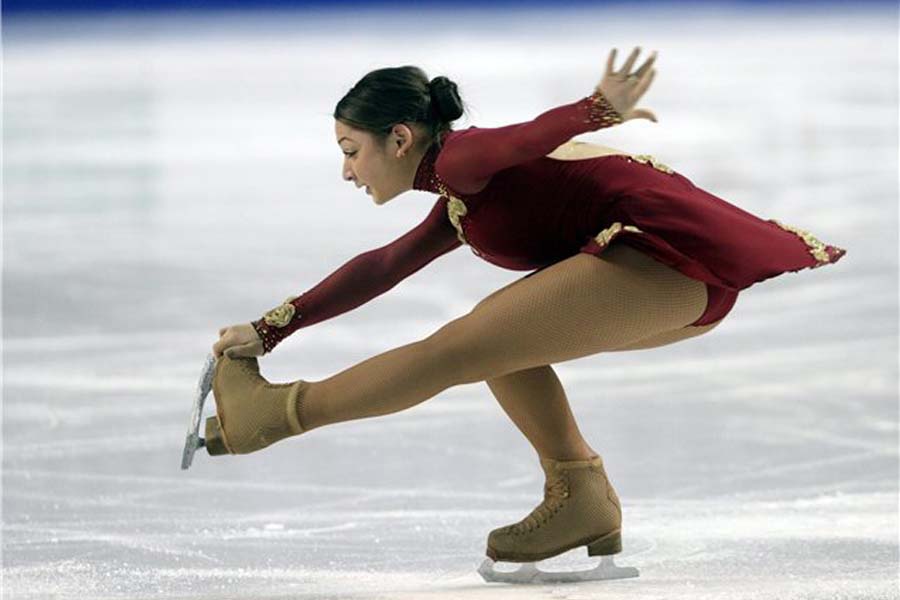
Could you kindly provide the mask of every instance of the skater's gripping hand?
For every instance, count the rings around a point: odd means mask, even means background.
[[[253,326],[249,323],[224,327],[219,330],[220,339],[212,346],[213,355],[218,359],[224,354],[230,358],[245,357],[258,357],[264,354],[263,343]]]
[[[614,63],[617,50],[613,48],[608,57],[605,73],[600,83],[596,86],[595,91],[600,91],[622,117],[624,121],[639,118],[644,118],[657,123],[657,118],[652,111],[645,109],[634,109],[635,105],[648,88],[655,74],[653,66],[657,54],[655,50],[646,61],[632,73],[631,70],[640,51],[640,47],[635,47],[624,63],[621,69],[617,71],[614,67]]]

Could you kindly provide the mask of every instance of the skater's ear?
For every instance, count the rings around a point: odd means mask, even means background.
[[[420,132],[413,129],[406,123],[401,123],[393,125],[389,138],[390,150],[399,158],[403,156],[415,148],[418,139],[421,137]]]

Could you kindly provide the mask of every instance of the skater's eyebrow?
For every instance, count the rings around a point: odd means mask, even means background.
[[[346,136],[342,136],[337,142],[338,144],[345,139],[349,140],[350,141],[352,142],[355,141]]]

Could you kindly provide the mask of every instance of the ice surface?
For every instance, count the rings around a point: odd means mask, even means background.
[[[693,8],[676,14],[642,10],[489,17],[468,12],[408,16],[371,13],[339,16],[175,17],[59,23],[4,23],[4,221],[3,598],[522,598],[763,599],[897,598],[898,533],[897,176],[897,9],[868,12],[738,12]],[[482,582],[477,573],[489,530],[521,518],[540,501],[543,478],[536,456],[482,383],[455,387],[406,412],[323,428],[244,457],[209,457],[201,450],[187,472],[178,468],[197,374],[221,326],[253,320],[290,294],[302,292],[355,254],[385,244],[421,220],[434,197],[414,191],[380,207],[341,178],[331,116],[336,101],[369,69],[411,63],[457,80],[473,114],[456,126],[511,124],[587,94],[600,78],[609,47],[659,50],[656,78],[643,103],[660,117],[581,137],[628,151],[653,154],[714,193],[756,214],[802,227],[849,251],[839,264],[771,279],[743,293],[728,320],[711,334],[662,348],[593,356],[556,365],[584,433],[604,459],[625,506],[623,564],[640,568],[640,579],[522,589]],[[522,273],[500,270],[463,249],[445,256],[366,306],[295,334],[261,364],[274,381],[325,378],[379,352],[422,338]],[[592,566],[583,549],[543,563],[550,570]]]

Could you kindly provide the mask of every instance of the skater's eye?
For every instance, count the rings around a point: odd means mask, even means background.
[[[352,152],[349,152],[351,153],[346,152],[342,153],[346,156],[352,156],[356,154],[356,151]]]

